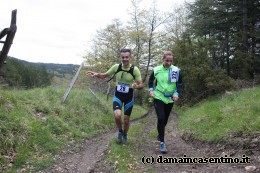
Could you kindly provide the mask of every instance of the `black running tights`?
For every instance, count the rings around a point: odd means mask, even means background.
[[[164,142],[165,128],[167,124],[169,116],[173,106],[173,103],[166,104],[162,101],[158,99],[154,99],[154,105],[157,115],[158,120],[157,121],[157,128],[159,136],[161,142]]]

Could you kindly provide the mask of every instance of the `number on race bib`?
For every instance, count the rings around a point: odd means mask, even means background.
[[[120,90],[123,91],[125,91],[125,86],[120,86]]]
[[[120,83],[118,83],[117,87],[117,91],[123,93],[128,93],[129,92],[129,88],[130,88],[128,84]]]
[[[176,79],[177,75],[177,71],[173,71],[172,67],[169,72],[170,72],[169,75],[169,79],[170,77],[169,82],[176,82],[177,80]]]

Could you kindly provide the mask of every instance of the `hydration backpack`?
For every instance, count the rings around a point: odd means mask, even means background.
[[[107,82],[111,81],[115,76],[118,72],[122,71],[125,72],[130,73],[133,77],[135,80],[134,69],[134,65],[132,64],[130,68],[130,70],[126,71],[128,70],[123,70],[122,67],[122,63],[120,63],[117,70],[113,75]]]

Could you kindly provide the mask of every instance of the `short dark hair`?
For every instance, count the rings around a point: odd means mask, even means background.
[[[120,52],[120,53],[124,52],[122,53],[129,52],[131,55],[131,49],[125,48],[121,49]]]

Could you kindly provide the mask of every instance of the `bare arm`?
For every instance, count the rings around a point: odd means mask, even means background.
[[[107,77],[110,76],[106,73],[98,73],[90,71],[87,71],[86,74],[88,76],[100,78],[102,78],[102,79]]]

